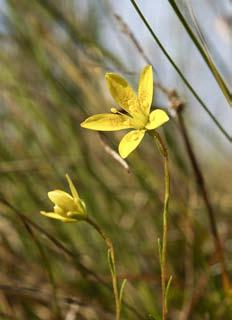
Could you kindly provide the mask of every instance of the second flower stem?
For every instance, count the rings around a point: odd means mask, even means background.
[[[88,217],[85,221],[95,229],[104,241],[108,249],[108,259],[112,280],[112,284],[114,293],[115,301],[115,307],[116,311],[115,320],[120,320],[121,306],[121,302],[119,290],[118,285],[118,281],[115,264],[115,257],[113,244],[111,240],[103,231],[93,220]]]

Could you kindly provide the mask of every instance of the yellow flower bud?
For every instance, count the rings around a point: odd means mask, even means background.
[[[61,190],[56,190],[48,192],[48,196],[50,200],[54,203],[54,207],[53,212],[47,212],[41,211],[41,214],[51,218],[57,219],[66,222],[75,222],[81,220],[83,220],[87,218],[87,213],[86,209],[85,204],[81,198],[80,198],[76,189],[74,185],[68,175],[66,175],[71,192],[71,195]]]

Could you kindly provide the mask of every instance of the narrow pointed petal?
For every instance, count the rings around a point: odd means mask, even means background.
[[[66,174],[66,178],[68,182],[69,186],[71,192],[73,197],[77,199],[80,199],[77,191],[71,179],[68,174]]]
[[[155,129],[167,122],[169,119],[169,118],[166,112],[160,109],[155,109],[157,110],[152,111],[149,116],[149,121],[147,125],[146,126],[147,129],[150,130]]]
[[[145,130],[133,130],[125,135],[120,142],[119,147],[119,153],[122,158],[126,158],[130,153],[136,149],[136,148],[140,143],[144,136],[145,132]]]
[[[83,122],[81,123],[81,127],[93,130],[102,131],[113,131],[125,129],[132,128],[131,121],[129,117],[125,115],[121,115],[115,114],[106,113],[104,114],[100,114],[94,115],[88,118]]]
[[[110,92],[116,103],[127,112],[132,116],[136,115],[136,114],[141,112],[138,99],[136,94],[127,81],[119,75],[114,73],[107,73],[105,77]]]
[[[86,205],[84,201],[80,198],[79,201],[80,199],[79,203],[80,209],[81,212],[87,216],[87,214]]]
[[[153,66],[149,65],[145,67],[141,73],[139,83],[138,91],[138,95],[140,106],[144,113],[147,115],[149,114],[150,108],[152,103],[153,95],[153,76],[152,67]]]
[[[48,192],[48,196],[51,201],[56,205],[65,211],[70,211],[74,208],[75,204],[73,197],[67,193],[61,190],[56,190]]]
[[[40,213],[45,216],[53,219],[59,220],[63,222],[75,222],[78,220],[71,218],[67,218],[57,214],[53,212],[49,212],[41,211]]]

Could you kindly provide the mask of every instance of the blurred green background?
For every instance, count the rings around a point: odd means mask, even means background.
[[[117,151],[118,140],[124,132],[100,134],[80,128],[80,122],[92,114],[106,112],[115,105],[109,95],[104,80],[104,75],[108,70],[120,73],[136,86],[141,68],[148,63],[142,59],[145,53],[155,68],[155,78],[169,90],[176,88],[185,106],[183,116],[196,157],[202,170],[224,248],[228,272],[232,278],[231,266],[232,245],[231,150],[230,145],[196,102],[155,45],[129,2],[42,0],[1,0],[0,23],[0,116],[1,120],[0,151],[1,155],[0,168],[1,176],[0,195],[0,260],[0,319],[58,319],[59,315],[64,320],[79,319],[114,319],[114,303],[104,244],[96,232],[83,223],[75,224],[65,224],[40,216],[39,210],[49,211],[51,204],[47,197],[47,192],[54,189],[69,190],[64,175],[69,174],[86,203],[89,213],[114,241],[119,279],[128,278],[124,296],[128,305],[123,307],[122,319],[153,319],[149,315],[159,318],[161,308],[160,279],[157,239],[162,233],[163,173],[162,159],[148,135],[141,146],[127,159],[127,165],[118,161],[112,150]],[[170,155],[171,173],[171,191],[168,257],[169,272],[173,277],[169,301],[169,318],[181,320],[194,319],[232,319],[230,303],[226,299],[222,288],[220,266],[215,251],[206,209],[196,183],[177,118],[170,108],[170,101],[158,86],[153,104],[167,109],[173,116],[167,125],[158,131],[166,139]],[[169,48],[173,57],[211,108],[220,122],[230,131],[231,127],[231,112],[213,78],[188,37],[169,6],[170,16],[166,10],[168,4],[161,1],[151,4],[149,0],[139,3],[150,21]],[[211,24],[206,24],[206,41],[220,71],[231,85],[231,64],[224,53],[231,57],[231,5],[225,1],[214,1],[194,4],[198,13],[203,5],[202,18],[215,21],[221,43],[219,48],[208,35],[216,33]],[[54,306],[55,295],[49,274],[52,273],[57,293],[58,312]],[[190,21],[185,1],[179,1],[180,8]],[[133,35],[140,42],[143,53],[133,43]],[[133,34],[129,33],[122,21],[127,23]],[[204,26],[204,20],[198,23]]]

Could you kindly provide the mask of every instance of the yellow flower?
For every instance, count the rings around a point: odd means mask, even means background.
[[[81,126],[88,129],[100,131],[111,131],[134,128],[134,130],[126,134],[122,139],[119,145],[119,152],[122,158],[126,158],[139,144],[143,138],[146,131],[149,130],[154,130],[169,120],[167,113],[161,109],[157,109],[151,112],[150,111],[153,95],[153,79],[152,66],[146,66],[141,73],[138,88],[138,94],[135,93],[126,80],[119,75],[114,73],[107,73],[105,77],[110,92],[115,101],[120,107],[126,111],[126,114],[120,112],[116,109],[112,108],[110,113],[99,114],[91,116],[81,123]]]
[[[75,222],[80,220],[84,220],[87,218],[87,214],[85,204],[80,198],[76,189],[69,176],[66,175],[70,189],[71,195],[61,190],[56,190],[48,192],[48,196],[50,200],[54,203],[54,207],[53,212],[48,212],[40,211],[41,214],[51,218],[60,220],[64,222]]]

